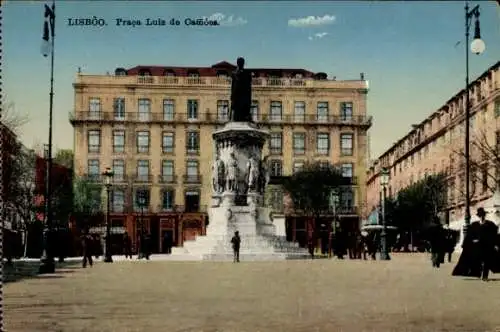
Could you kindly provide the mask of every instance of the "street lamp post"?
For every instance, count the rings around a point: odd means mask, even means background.
[[[111,180],[114,174],[111,168],[107,168],[103,173],[107,195],[106,223],[106,228],[105,249],[105,253],[104,262],[109,263],[113,262],[111,250],[111,234],[110,230],[111,226],[110,219],[110,206],[111,198],[110,194],[111,190]]]
[[[140,193],[139,191],[138,202],[141,210],[141,214],[140,223],[141,224],[140,229],[140,233],[139,240],[140,244],[138,252],[138,259],[144,258],[145,254],[142,249],[145,247],[144,240],[144,210],[146,203],[146,198],[144,194],[145,193],[141,191]]]
[[[478,55],[484,52],[485,48],[485,44],[481,39],[480,33],[479,10],[479,4],[470,10],[468,3],[466,0],[465,9],[465,59],[466,65],[465,90],[466,97],[465,114],[465,163],[465,180],[466,184],[465,203],[465,221],[463,231],[465,237],[471,220],[470,203],[470,149],[470,101],[469,78],[469,34],[472,18],[475,18],[475,25],[474,38],[470,46],[472,52]]]
[[[53,110],[54,88],[54,66],[55,14],[55,0],[53,0],[51,8],[45,4],[45,17],[43,37],[42,52],[45,57],[50,53],[51,57],[50,70],[49,114],[49,130],[47,158],[47,173],[45,193],[45,223],[43,231],[43,250],[41,260],[41,264],[39,268],[39,273],[55,273],[55,264],[51,249],[52,231],[53,208],[52,205],[52,176],[53,162],[52,158],[53,132],[52,128],[53,122]]]
[[[387,190],[387,186],[389,182],[389,175],[390,177],[389,171],[384,167],[381,172],[381,176],[380,180],[382,188],[383,193],[382,198],[381,208],[382,212],[382,218],[383,226],[381,234],[381,255],[380,260],[389,260],[391,259],[389,254],[387,236],[387,227],[386,208]]]
[[[330,236],[330,243],[329,254],[330,258],[333,250],[333,245],[332,240],[337,240],[333,237],[336,235],[337,225],[337,211],[336,211],[339,200],[339,196],[338,192],[334,190],[330,194],[330,205],[332,206],[333,212],[333,220],[331,224],[332,234],[332,236]]]

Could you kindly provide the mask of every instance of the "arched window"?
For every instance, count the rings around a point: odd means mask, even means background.
[[[200,76],[199,72],[195,70],[192,70],[188,71],[188,77],[191,78],[199,78]]]
[[[127,71],[123,68],[118,68],[116,69],[115,70],[115,76],[125,76],[127,75]]]
[[[151,76],[151,74],[150,70],[146,69],[141,69],[139,72],[139,76]]]
[[[174,77],[176,76],[175,72],[171,69],[166,69],[163,74],[165,76],[170,77]]]
[[[228,77],[228,73],[226,71],[222,70],[218,70],[216,74],[217,77],[225,78]]]

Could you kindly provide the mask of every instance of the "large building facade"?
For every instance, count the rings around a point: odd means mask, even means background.
[[[367,171],[367,215],[380,204],[380,172],[384,167],[390,171],[390,181],[387,189],[389,195],[395,195],[399,191],[429,174],[446,173],[448,180],[446,219],[450,222],[464,219],[465,191],[465,160],[464,156],[465,136],[465,90],[462,90],[420,123],[412,126],[412,130],[378,158]],[[494,152],[500,148],[500,75],[499,70],[500,62],[499,61],[470,84],[471,115],[470,120],[470,142],[471,170],[470,183],[472,204],[478,207],[493,195],[500,177],[500,163]]]
[[[70,120],[74,128],[75,175],[102,182],[102,173],[107,166],[114,170],[111,199],[111,219],[113,227],[120,227],[135,235],[141,227],[151,234],[154,251],[163,250],[161,240],[165,232],[170,233],[176,245],[203,233],[209,220],[206,212],[211,200],[212,188],[211,169],[214,158],[212,132],[228,121],[230,104],[230,74],[236,67],[225,61],[209,67],[162,67],[140,66],[129,69],[118,68],[113,75],[84,75],[79,73],[74,84],[75,96],[75,108]],[[354,214],[365,201],[367,131],[371,124],[366,108],[368,85],[362,74],[359,80],[341,81],[328,79],[326,73],[314,73],[301,69],[253,69],[253,92],[252,113],[253,121],[270,132],[270,139],[263,152],[268,158],[271,176],[281,177],[298,170],[309,160],[338,164],[345,176],[358,179],[356,188],[345,198]],[[272,205],[279,209],[283,204],[283,194],[275,190],[267,195]],[[138,197],[147,197],[147,206],[142,209],[138,204]]]

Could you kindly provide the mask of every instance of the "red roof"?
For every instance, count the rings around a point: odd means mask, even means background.
[[[190,74],[198,74],[203,77],[217,76],[219,74],[225,74],[229,75],[236,67],[236,66],[226,61],[222,61],[209,67],[182,67],[160,66],[137,66],[126,70],[127,74],[131,76],[144,74],[148,72],[152,76],[164,76],[170,73],[176,76],[183,77],[187,76]],[[255,76],[260,77],[274,76],[281,77],[292,77],[298,74],[306,78],[313,77],[314,73],[304,69],[278,68],[247,68],[253,72]]]

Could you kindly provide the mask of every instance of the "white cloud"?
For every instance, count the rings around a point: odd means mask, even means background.
[[[222,26],[236,26],[243,25],[247,24],[248,21],[241,17],[237,17],[233,15],[228,16],[224,14],[220,13],[215,13],[208,17],[203,17],[208,19],[209,20],[214,20],[218,22]]]
[[[320,39],[328,35],[330,33],[326,32],[319,32],[321,33],[316,33],[313,35],[308,37],[309,40]]]
[[[288,25],[294,27],[311,27],[324,25],[331,24],[335,21],[335,16],[331,15],[325,15],[321,17],[319,16],[309,16],[301,18],[291,19],[288,20]]]

